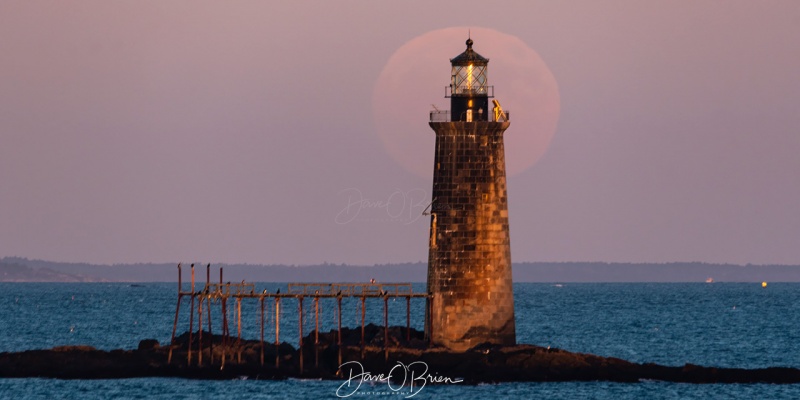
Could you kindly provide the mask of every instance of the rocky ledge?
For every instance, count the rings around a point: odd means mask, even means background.
[[[687,364],[683,366],[664,366],[650,363],[640,364],[616,358],[604,357],[530,345],[503,346],[481,345],[464,352],[452,352],[442,348],[427,346],[421,332],[412,330],[408,341],[406,328],[392,327],[389,332],[388,358],[383,345],[384,329],[370,324],[366,329],[366,345],[361,349],[361,329],[343,329],[343,343],[338,347],[335,332],[319,333],[319,345],[314,345],[316,334],[305,336],[302,351],[285,342],[278,346],[268,342],[263,348],[263,366],[261,342],[251,340],[233,341],[229,347],[222,346],[222,337],[203,334],[202,363],[196,350],[200,344],[197,333],[193,334],[191,365],[187,350],[189,342],[188,332],[177,338],[171,346],[159,346],[155,340],[142,340],[137,350],[98,350],[88,346],[63,346],[45,350],[34,350],[0,354],[0,377],[43,377],[67,379],[97,379],[143,377],[180,377],[202,379],[227,379],[247,377],[255,379],[315,378],[340,380],[351,377],[373,379],[390,376],[392,380],[424,379],[428,383],[441,383],[454,379],[466,383],[522,381],[598,381],[635,382],[646,380],[697,383],[800,383],[800,369],[781,367],[758,369],[719,368]],[[173,358],[168,362],[170,350]]]

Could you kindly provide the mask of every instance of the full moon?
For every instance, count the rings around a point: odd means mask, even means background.
[[[449,110],[449,99],[445,98],[445,88],[450,82],[450,59],[464,51],[469,33],[474,42],[473,50],[490,60],[488,67],[488,85],[493,86],[495,98],[510,115],[511,124],[505,135],[505,142],[507,175],[514,175],[532,166],[545,152],[555,133],[560,111],[560,98],[557,84],[552,73],[538,54],[517,37],[486,28],[452,27],[428,32],[411,40],[395,51],[384,67],[375,85],[372,100],[375,129],[390,156],[409,171],[424,177],[432,175],[435,135],[428,125],[430,111],[435,108]]]

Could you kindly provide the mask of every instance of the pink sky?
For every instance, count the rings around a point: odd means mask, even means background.
[[[513,261],[689,261],[800,264],[800,2],[702,1],[438,2],[77,1],[73,2],[0,1],[0,255],[96,263],[189,261],[305,264],[323,262],[366,264],[426,260],[428,225],[415,208],[430,192],[431,180],[409,172],[388,156],[374,130],[371,101],[376,80],[392,54],[406,42],[429,31],[455,26],[485,27],[518,37],[543,58],[558,82],[562,107],[557,131],[547,152],[533,167],[509,179],[509,205]],[[352,221],[341,220],[342,211],[357,194],[371,200]],[[463,40],[441,57],[441,87],[449,82],[449,59],[463,50]],[[444,99],[424,97],[398,100],[442,104]],[[498,63],[490,48],[479,48],[480,38],[475,38],[477,51]],[[407,134],[432,135],[430,130]]]

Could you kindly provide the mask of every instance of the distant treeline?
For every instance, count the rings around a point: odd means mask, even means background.
[[[549,262],[515,263],[513,267],[514,282],[703,282],[710,278],[717,282],[800,282],[800,266],[780,265],[752,265],[716,264],[693,262],[658,263]],[[211,279],[216,282],[219,278],[218,267],[224,267],[224,281],[279,282],[366,282],[372,279],[383,282],[424,282],[426,278],[427,263],[382,264],[369,266],[356,266],[341,264],[325,264],[302,266],[278,265],[226,264],[212,264]],[[152,264],[125,264],[103,265],[80,263],[68,263],[34,260],[16,257],[0,258],[0,281],[56,281],[69,282],[92,281],[155,282],[177,281],[177,263]],[[196,280],[205,282],[206,264],[197,263],[196,268]],[[183,264],[184,281],[189,279],[189,264]]]

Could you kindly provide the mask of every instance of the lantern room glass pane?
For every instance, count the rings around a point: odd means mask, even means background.
[[[487,70],[485,65],[481,66],[470,65],[466,66],[453,66],[452,71],[452,94],[483,94],[487,93]]]

